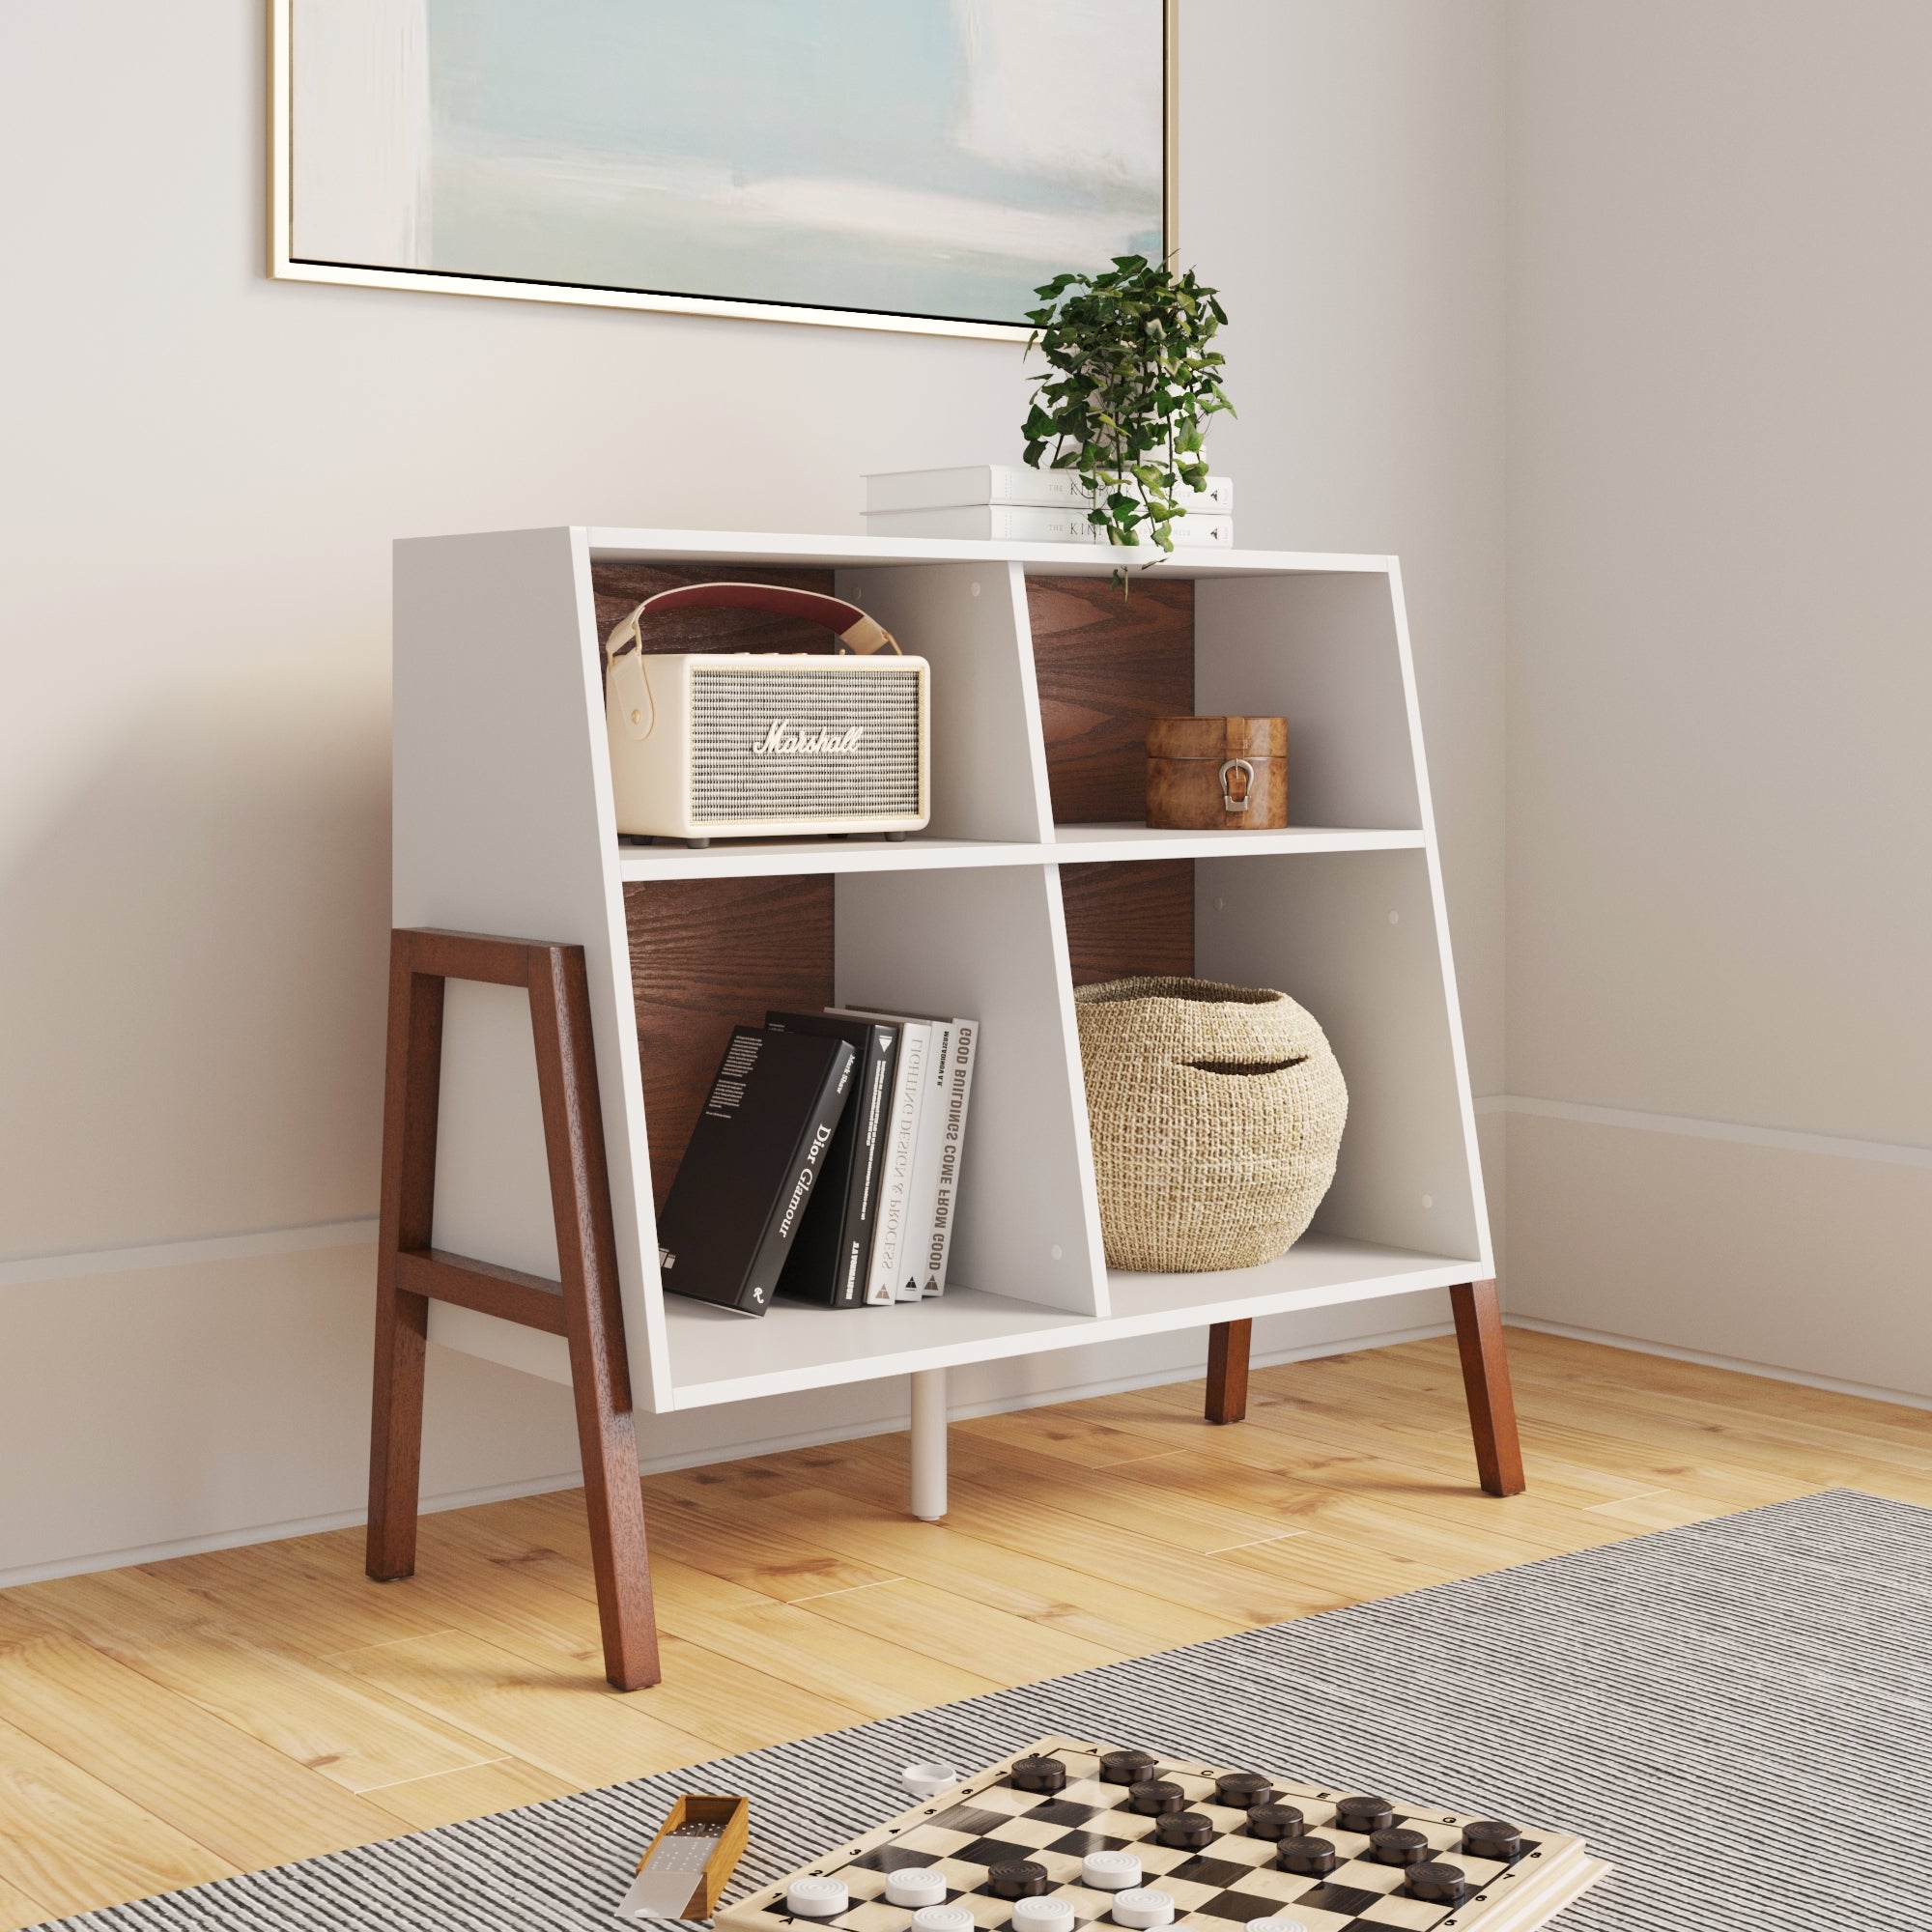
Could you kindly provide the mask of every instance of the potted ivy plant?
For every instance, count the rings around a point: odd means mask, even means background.
[[[1171,526],[1182,512],[1179,493],[1206,486],[1205,425],[1214,413],[1233,411],[1222,389],[1223,355],[1210,346],[1227,318],[1215,290],[1201,284],[1192,269],[1181,274],[1138,255],[1125,255],[1101,274],[1063,273],[1036,289],[1043,304],[1030,313],[1029,355],[1037,348],[1049,367],[1038,380],[1024,428],[1026,462],[1033,467],[1073,470],[1092,502],[1087,519],[1115,544],[1175,548]]]

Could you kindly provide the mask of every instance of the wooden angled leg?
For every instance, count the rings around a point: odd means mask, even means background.
[[[444,988],[442,978],[415,972],[412,934],[392,934],[386,1059],[366,1570],[371,1577],[384,1582],[412,1575],[415,1557],[428,1299],[398,1286],[399,1257],[403,1250],[428,1247],[433,1208]]]
[[[1252,1320],[1240,1320],[1210,1324],[1206,1408],[1206,1419],[1212,1424],[1230,1424],[1244,1420],[1246,1412]]]
[[[531,947],[528,983],[544,1123],[607,1677],[620,1690],[656,1685],[661,1676],[610,1196],[608,1167],[596,1079],[587,981],[581,948]]]
[[[1481,1487],[1490,1494],[1501,1497],[1522,1493],[1526,1487],[1495,1285],[1492,1280],[1455,1285],[1450,1292]]]
[[[582,949],[422,928],[392,933],[367,1568],[379,1581],[409,1577],[414,1568],[428,1303],[434,1297],[566,1337],[569,1346],[608,1679],[620,1690],[638,1689],[660,1680],[609,1183]],[[431,1247],[445,980],[451,977],[526,989],[530,1003],[561,1281],[555,1283]]]

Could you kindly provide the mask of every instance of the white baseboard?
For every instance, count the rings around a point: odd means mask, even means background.
[[[380,1225],[373,1217],[313,1225],[277,1228],[99,1250],[0,1260],[0,1288],[101,1275],[114,1275],[374,1243]]]
[[[1497,1114],[1690,1137],[1782,1151],[1932,1170],[1932,1147],[1825,1134],[1803,1130],[1638,1111],[1522,1095],[1503,1094],[1485,1097],[1474,1104],[1478,1116]]]
[[[101,1274],[110,1274],[374,1242],[379,1228],[373,1217],[306,1226],[251,1231],[100,1250],[0,1259],[0,1287]],[[1509,1094],[1476,1095],[1472,1109],[1479,1119],[1519,1116],[1684,1136],[1932,1170],[1932,1148],[1817,1133],[1811,1131],[1654,1113]]]
[[[89,1553],[53,1562],[0,1572],[0,1589],[69,1577],[125,1568],[177,1557],[249,1546],[361,1525],[366,1520],[365,1512],[359,1509],[289,1521],[262,1524],[129,1548]],[[582,1481],[581,1472],[550,1475],[486,1489],[423,1497],[420,1510],[427,1514],[572,1488]]]
[[[1833,1378],[1747,1360],[1728,1357],[1520,1315],[1505,1308],[1504,1319],[1507,1325],[1548,1333],[1633,1352],[1648,1354],[1920,1410],[1932,1410],[1932,1398],[1914,1393]]]
[[[362,1510],[352,1510],[128,1548],[96,1552],[0,1573],[0,1589],[355,1526],[366,1520]],[[706,1451],[639,1458],[644,1474],[727,1460],[734,1461],[904,1431],[905,1422],[896,1419],[782,1434],[734,1444],[728,1459]],[[954,1406],[949,1411],[955,1421],[1195,1379],[1168,1370],[1042,1388]],[[1295,1348],[1257,1350],[1251,1361],[1260,1368],[1421,1340],[1452,1332],[1449,1324],[1426,1324]],[[423,1496],[421,1509],[426,1514],[576,1488],[582,1483],[581,1470],[570,1470],[492,1488]]]

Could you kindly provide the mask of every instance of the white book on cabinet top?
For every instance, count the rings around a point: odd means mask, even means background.
[[[977,465],[952,468],[869,474],[866,476],[866,513],[971,506],[1000,505],[1089,508],[1092,500],[1075,471],[1009,465]],[[1176,499],[1182,510],[1228,514],[1234,509],[1232,479],[1210,475],[1203,489],[1182,489]]]
[[[1005,542],[1108,543],[1106,532],[1089,522],[1086,508],[983,504],[980,505],[866,512],[867,534],[878,536],[949,538]],[[1177,548],[1232,550],[1235,542],[1232,516],[1188,512],[1173,520],[1168,527]]]

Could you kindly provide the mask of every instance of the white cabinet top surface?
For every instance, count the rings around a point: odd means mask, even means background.
[[[1388,573],[1397,560],[1387,554],[1253,550],[1214,552],[1179,549],[1169,556],[1151,547],[1125,548],[1089,544],[1008,543],[954,539],[584,526],[583,533],[593,557],[732,562],[742,564],[816,564],[827,568],[927,562],[1010,561],[1059,574],[1107,576],[1120,568],[1183,578],[1325,573]]]

